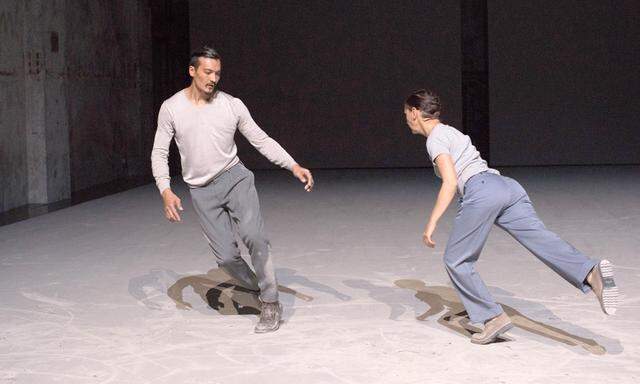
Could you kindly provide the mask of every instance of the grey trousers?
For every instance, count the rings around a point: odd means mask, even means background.
[[[585,278],[597,262],[588,258],[554,233],[548,230],[537,216],[529,197],[520,184],[513,179],[499,175],[484,172],[474,176],[467,181],[444,256],[445,267],[469,315],[472,322],[479,323],[495,317],[504,311],[493,299],[474,267],[494,223],[506,231],[539,259],[571,284],[586,293],[591,289],[585,282]]]
[[[216,258],[217,264],[247,288],[260,292],[260,299],[264,302],[278,302],[277,283],[268,240],[265,236],[257,192],[254,183],[254,175],[241,162],[218,176],[211,182],[205,186],[190,189],[194,207],[199,217],[203,232]],[[234,234],[235,229],[248,249],[255,270],[255,274],[242,258]]]

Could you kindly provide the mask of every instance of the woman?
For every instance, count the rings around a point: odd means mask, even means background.
[[[594,291],[605,314],[614,314],[617,304],[618,291],[613,278],[613,268],[608,260],[596,261],[590,259],[546,228],[536,214],[527,193],[517,181],[500,175],[499,171],[489,168],[467,136],[440,121],[441,107],[438,96],[428,90],[419,90],[412,93],[405,101],[404,110],[406,121],[412,132],[427,137],[427,151],[433,163],[436,175],[443,180],[437,199],[423,234],[423,240],[428,247],[435,247],[432,236],[441,217],[458,191],[461,197],[459,207],[444,255],[446,269],[473,323],[484,323],[484,331],[472,335],[471,342],[479,344],[488,344],[512,327],[510,319],[492,297],[474,268],[493,223],[505,230],[543,262],[570,283],[584,292]]]

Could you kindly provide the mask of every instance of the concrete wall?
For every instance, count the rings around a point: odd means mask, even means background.
[[[60,44],[60,40],[64,41],[65,0],[29,0],[23,2],[24,12],[23,46],[25,70],[24,86],[25,92],[25,107],[26,147],[28,174],[29,204],[44,204],[69,198],[70,194],[69,181],[69,151],[65,88],[65,53]]]
[[[25,105],[23,50],[24,11],[20,1],[0,1],[0,167],[0,211],[26,204],[28,199],[27,158],[26,154]]]
[[[150,177],[149,156],[155,127],[153,105],[151,16],[149,3],[135,0],[100,1],[84,0],[2,0],[0,4],[0,154],[0,175],[2,182],[0,212],[29,204],[46,204],[70,198],[73,193],[117,180]]]
[[[116,180],[141,176],[149,174],[149,157],[153,132],[153,100],[151,78],[151,45],[150,12],[144,1],[122,0],[104,2],[80,0],[68,0],[66,19],[67,36],[65,43],[67,66],[67,94],[71,157],[71,188],[74,192]]]

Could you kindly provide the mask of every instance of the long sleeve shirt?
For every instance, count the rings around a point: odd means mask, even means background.
[[[237,147],[233,138],[238,129],[258,151],[273,163],[287,169],[291,170],[296,163],[292,157],[274,140],[267,135],[253,120],[247,108],[241,100],[218,90],[211,101],[203,105],[196,105],[189,100],[184,89],[163,102],[158,115],[158,124],[151,156],[152,170],[158,188],[161,193],[170,186],[170,179],[168,163],[169,145],[174,138],[180,153],[183,179],[191,187],[199,187],[207,184],[219,174],[238,163]]]

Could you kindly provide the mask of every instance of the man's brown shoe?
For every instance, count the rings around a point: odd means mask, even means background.
[[[513,327],[513,325],[508,315],[504,312],[496,317],[486,322],[484,328],[483,332],[476,333],[471,336],[471,342],[477,344],[487,344],[493,342],[499,336],[507,331]]]

